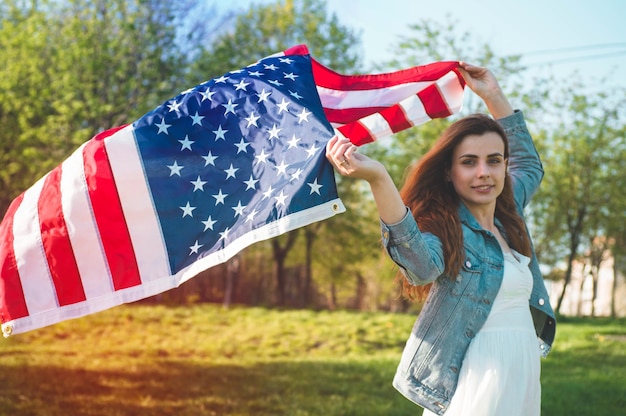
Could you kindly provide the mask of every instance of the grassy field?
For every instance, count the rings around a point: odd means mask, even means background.
[[[235,308],[225,310],[213,305],[175,307],[136,305],[126,305],[87,317],[0,340],[0,415],[20,416],[115,415],[177,415],[332,416],[420,415],[421,409],[406,400],[390,386],[403,345],[415,318],[407,315],[380,313],[281,311],[258,308]],[[555,347],[549,358],[542,363],[543,415],[623,415],[626,408],[626,320],[565,320],[560,322]]]

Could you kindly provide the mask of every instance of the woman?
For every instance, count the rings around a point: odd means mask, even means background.
[[[523,210],[538,187],[543,175],[542,166],[520,111],[514,111],[492,73],[485,68],[462,63],[460,70],[469,88],[482,98],[494,119],[485,115],[473,115],[457,121],[446,130],[432,148],[409,173],[401,192],[396,189],[388,173],[382,164],[356,152],[356,147],[347,140],[335,137],[327,145],[327,157],[341,175],[367,180],[380,215],[384,246],[404,276],[409,293],[415,296],[427,289],[428,295],[403,352],[393,384],[407,398],[425,408],[424,415],[540,415],[540,356],[547,356],[554,338],[556,322],[523,217]]]

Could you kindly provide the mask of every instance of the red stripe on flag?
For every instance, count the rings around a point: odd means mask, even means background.
[[[448,108],[446,103],[443,98],[441,93],[436,84],[432,84],[417,94],[424,105],[426,112],[430,118],[444,118],[449,116],[452,114]]]
[[[60,182],[62,171],[62,165],[53,170],[46,178],[38,202],[38,211],[42,241],[44,249],[59,305],[63,306],[80,302],[86,299],[81,277],[76,262],[62,208]]]
[[[406,83],[436,81],[451,70],[455,70],[459,66],[457,61],[443,61],[415,67],[388,73],[363,75],[342,75],[326,67],[312,58],[312,69],[316,85],[327,88],[337,90],[366,90],[391,87]]]
[[[347,124],[365,117],[374,113],[383,111],[386,107],[379,106],[381,107],[369,107],[357,108],[339,109],[325,108],[323,109],[327,119],[332,123],[339,124]]]
[[[372,142],[375,140],[370,131],[364,126],[359,122],[357,121],[338,128],[339,131],[354,144],[357,146]]]
[[[13,248],[14,239],[13,232],[13,223],[14,215],[23,200],[24,194],[20,194],[10,205],[0,226],[0,233],[4,238],[0,239],[0,276],[3,276],[0,280],[0,318],[3,323],[24,317],[29,316],[28,308],[26,303]]]
[[[396,104],[380,112],[381,116],[387,121],[391,129],[395,133],[414,126],[407,118],[406,114],[400,105]]]
[[[103,247],[112,278],[114,290],[118,290],[139,285],[141,284],[139,270],[115,183],[104,145],[104,139],[116,132],[119,128],[103,132],[87,143],[84,149],[83,157],[85,165],[85,176],[87,181],[89,196]]]

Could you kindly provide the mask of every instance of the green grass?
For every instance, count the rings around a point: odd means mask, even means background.
[[[283,311],[254,308],[235,308],[224,310],[214,305],[187,306],[171,308],[163,306],[127,305],[0,341],[0,415],[22,416],[91,415],[230,415],[289,416],[324,415],[419,415],[421,411],[392,388],[391,381],[403,346],[414,320],[414,316],[382,313]],[[542,362],[543,415],[618,415],[626,408],[626,329],[624,320],[577,320],[561,322],[555,347],[549,358]]]

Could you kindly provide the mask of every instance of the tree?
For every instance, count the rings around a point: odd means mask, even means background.
[[[624,103],[623,95],[618,93],[614,95],[609,91],[593,95],[584,94],[582,84],[573,84],[563,88],[551,102],[558,120],[552,130],[545,132],[544,155],[543,160],[546,173],[542,186],[536,198],[539,202],[537,218],[542,218],[537,224],[542,237],[537,243],[545,259],[551,259],[555,263],[565,257],[564,284],[555,309],[560,312],[567,287],[571,280],[574,262],[586,248],[592,253],[591,247],[586,247],[585,243],[595,241],[598,236],[609,242],[610,224],[614,223],[616,214],[623,218],[623,212],[612,207],[623,206],[624,196],[622,191],[614,185],[623,182],[621,168],[624,144],[623,119],[619,112]]]
[[[183,23],[196,0],[185,0],[183,4],[160,0],[90,0],[40,1],[25,5],[16,0],[6,0],[0,16],[0,116],[3,128],[0,132],[0,208],[3,212],[14,197],[63,160],[75,149],[99,131],[130,122],[183,88],[190,52],[181,46],[181,27],[192,27]],[[195,40],[193,36],[185,37],[186,45]]]

